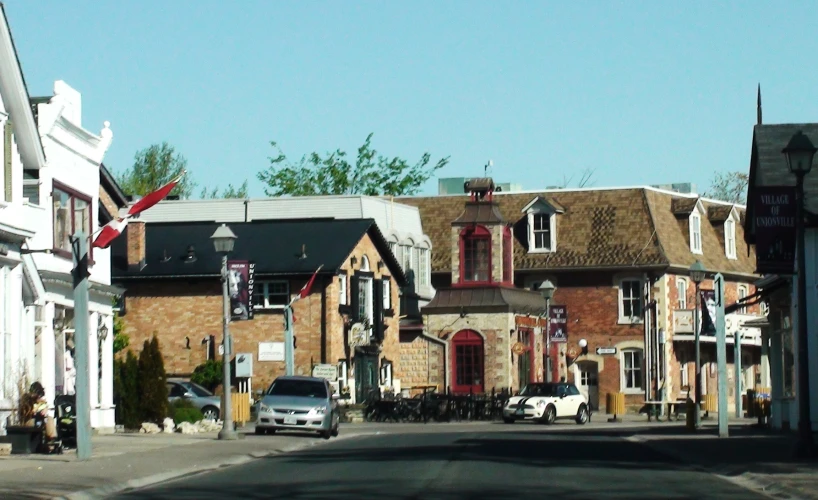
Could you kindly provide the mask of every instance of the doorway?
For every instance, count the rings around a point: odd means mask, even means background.
[[[379,381],[378,358],[376,355],[360,353],[359,351],[354,358],[354,370],[356,389],[356,402],[360,404],[364,402],[373,395],[373,393],[379,389]]]
[[[578,375],[575,378],[579,390],[587,399],[593,412],[599,409],[598,367],[598,365],[595,361],[585,361],[580,361],[576,363]]]
[[[524,330],[520,329],[518,333],[518,341],[528,348],[525,352],[521,353],[518,357],[518,372],[519,390],[521,390],[529,383],[533,381],[532,376],[532,364],[533,346],[531,345],[532,335],[530,330]]]
[[[468,330],[463,330],[454,335],[452,340],[453,348],[453,364],[452,368],[454,375],[453,391],[457,393],[482,393],[484,385],[484,346],[482,337],[474,331]]]

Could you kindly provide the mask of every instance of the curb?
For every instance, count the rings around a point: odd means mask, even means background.
[[[808,500],[801,496],[801,493],[778,482],[770,480],[763,481],[750,476],[748,471],[742,471],[740,467],[732,466],[724,466],[716,469],[710,468],[697,464],[699,458],[688,453],[667,449],[656,445],[650,440],[637,435],[625,437],[625,440],[645,446],[655,452],[672,459],[681,461],[694,470],[712,475],[730,483],[777,500]]]
[[[52,500],[95,500],[108,497],[115,494],[144,489],[164,483],[224,468],[245,464],[260,459],[284,454],[330,443],[365,436],[379,434],[376,432],[365,432],[361,433],[339,435],[331,440],[311,441],[306,441],[268,451],[259,451],[231,456],[207,465],[191,467],[165,472],[106,486],[78,491],[52,498]]]

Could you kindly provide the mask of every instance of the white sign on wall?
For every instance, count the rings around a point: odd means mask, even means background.
[[[285,361],[285,346],[284,342],[260,342],[258,345],[258,361]]]
[[[318,378],[323,378],[332,381],[336,381],[338,378],[338,367],[333,364],[319,364],[314,366],[312,376]]]

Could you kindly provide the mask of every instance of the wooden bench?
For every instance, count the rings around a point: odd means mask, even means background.
[[[655,415],[657,421],[661,421],[659,416],[661,412],[661,406],[667,404],[667,421],[671,421],[671,419],[674,415],[677,421],[683,418],[686,413],[686,400],[682,399],[678,399],[675,401],[645,401],[645,405],[647,406],[647,415],[649,423]]]

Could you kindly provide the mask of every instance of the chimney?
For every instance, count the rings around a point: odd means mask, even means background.
[[[146,264],[146,229],[144,221],[134,220],[130,220],[126,228],[127,246],[127,261],[129,270],[142,270]]]

